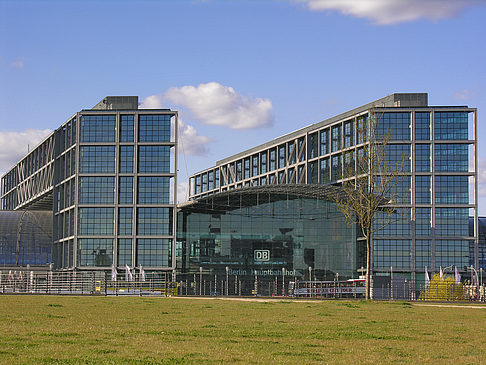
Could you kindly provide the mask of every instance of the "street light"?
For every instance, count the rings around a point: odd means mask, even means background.
[[[226,273],[226,296],[230,295],[229,294],[229,267],[227,266],[225,267]]]

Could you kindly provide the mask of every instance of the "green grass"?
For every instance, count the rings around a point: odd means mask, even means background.
[[[7,364],[27,363],[44,364],[184,364],[242,363],[277,364],[350,364],[419,363],[442,364],[446,363],[475,364],[486,358],[486,342],[483,337],[486,326],[486,309],[423,307],[400,302],[388,303],[329,301],[294,302],[290,301],[248,302],[202,299],[115,297],[7,296],[0,296],[0,363]]]

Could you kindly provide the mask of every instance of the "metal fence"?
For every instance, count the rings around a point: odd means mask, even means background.
[[[96,271],[57,272],[12,271],[4,272],[0,271],[0,294],[26,293],[37,294],[105,295],[170,296],[243,296],[284,297],[326,299],[342,298],[355,299],[364,298],[365,293],[364,280],[330,281],[300,281],[290,277],[250,277],[203,275],[196,275],[174,280],[173,274],[169,272],[148,273],[143,275],[135,273],[129,277],[122,275],[113,276],[108,272]],[[443,301],[451,302],[472,301],[486,301],[486,289],[482,282],[456,282],[453,277],[442,277],[435,276],[427,282],[411,281],[407,277],[393,276],[375,276],[372,281],[371,292],[372,299],[380,300]]]
[[[9,271],[8,273],[0,272],[0,293],[7,294],[19,293],[44,294],[53,294],[90,295],[94,294],[105,295],[150,295],[169,296],[178,294],[178,287],[177,283],[170,281],[170,274],[165,273],[154,275],[147,274],[147,277],[142,278],[138,275],[133,276],[132,280],[126,280],[121,275],[114,280],[109,273],[96,271],[88,272],[59,272],[51,271],[45,272],[23,271]]]

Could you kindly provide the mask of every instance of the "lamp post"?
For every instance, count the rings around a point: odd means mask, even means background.
[[[226,296],[230,295],[229,294],[229,268],[227,265],[225,269],[226,271]]]
[[[202,274],[203,270],[201,266],[199,268],[199,274],[200,278],[199,283],[199,295],[202,296]]]

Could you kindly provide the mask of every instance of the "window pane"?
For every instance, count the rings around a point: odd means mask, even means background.
[[[464,144],[435,144],[435,168],[437,172],[468,172],[468,146]]]
[[[119,215],[118,219],[119,223],[119,227],[118,231],[119,235],[132,235],[132,225],[133,211],[131,207],[129,208],[119,208]]]
[[[170,142],[170,125],[171,115],[139,115],[139,142]]]
[[[115,125],[116,119],[115,115],[97,115],[95,116],[81,116],[80,123],[80,142],[115,142]]]
[[[172,234],[172,210],[169,208],[137,208],[137,235],[147,236],[168,235]]]
[[[79,184],[79,204],[110,204],[114,203],[114,177],[80,177]]]
[[[115,146],[80,146],[80,164],[79,168],[81,173],[114,173],[115,169]]]
[[[120,146],[120,173],[133,173],[134,150],[133,146]]]
[[[143,173],[166,173],[170,172],[170,146],[139,146],[138,167],[138,172]]]
[[[436,204],[467,204],[469,201],[468,176],[436,176],[435,181],[435,200]]]
[[[132,239],[130,238],[123,238],[118,240],[118,266],[123,266],[127,265],[132,266]]]
[[[468,113],[464,112],[435,112],[435,139],[440,140],[468,140]]]
[[[137,239],[137,250],[138,264],[143,266],[150,267],[165,267],[170,266],[171,262],[171,244],[172,240],[168,239],[158,239]]]
[[[410,140],[410,113],[387,113],[378,114],[377,117],[378,121],[375,132],[376,137],[378,138],[389,135],[392,140]]]
[[[79,226],[79,235],[114,235],[114,208],[79,208],[79,214],[78,218]]]
[[[120,177],[119,184],[119,204],[132,204],[133,202],[133,177]]]
[[[78,240],[78,253],[77,257],[79,266],[112,266],[113,260],[113,239],[103,238],[95,238],[91,239],[83,238]]]
[[[120,125],[120,142],[133,142],[134,140],[134,116],[132,115],[123,115],[121,116]]]
[[[416,113],[415,114],[415,139],[418,140],[430,140],[430,113],[428,112],[418,112]]]
[[[415,170],[418,172],[430,172],[430,164],[431,166],[430,157],[430,145],[428,144],[419,144],[415,145]]]
[[[138,177],[138,204],[165,204],[169,203],[170,199],[170,177]]]

